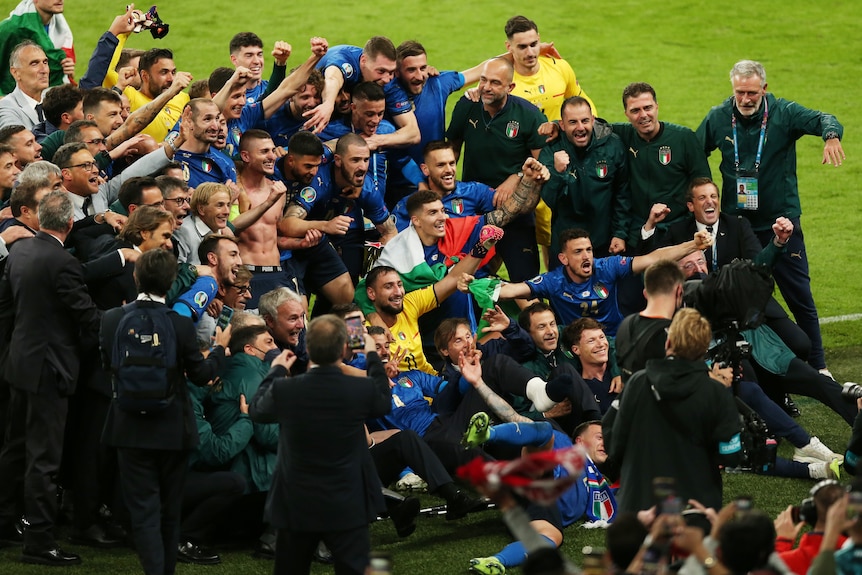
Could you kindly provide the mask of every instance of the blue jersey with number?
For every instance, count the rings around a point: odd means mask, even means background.
[[[348,45],[338,45],[330,48],[322,59],[315,66],[324,73],[327,68],[333,66],[339,69],[344,79],[344,88],[349,91],[354,86],[363,81],[359,62],[362,54],[362,48]],[[394,116],[411,111],[411,102],[403,90],[395,81],[391,81],[383,87],[386,95],[386,108],[388,113]]]
[[[174,161],[181,163],[183,171],[183,178],[191,188],[195,188],[202,183],[209,182],[224,183],[228,180],[237,182],[237,174],[234,162],[222,153],[211,147],[206,153],[200,154],[180,149],[174,154]]]
[[[580,283],[572,281],[566,271],[566,266],[562,266],[525,282],[531,290],[531,297],[547,298],[555,312],[561,325],[567,325],[582,317],[592,317],[603,325],[608,336],[615,336],[618,327],[623,318],[618,306],[616,284],[619,279],[631,275],[632,258],[627,256],[610,256],[612,257],[594,259],[593,273],[586,282]]]
[[[474,182],[464,182],[456,181],[456,189],[442,198],[444,210],[450,217],[482,216],[494,209],[493,204],[494,190],[485,184]],[[402,198],[393,209],[393,214],[396,226],[399,232],[407,228],[410,222],[410,218],[406,208],[407,198]]]

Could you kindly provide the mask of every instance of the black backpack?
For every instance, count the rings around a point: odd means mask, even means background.
[[[114,385],[113,393],[119,407],[126,412],[144,415],[150,415],[162,411],[172,403],[176,392],[177,370],[177,342],[176,333],[167,307],[163,305],[140,305],[137,301],[123,306],[124,314],[118,325],[114,340],[111,363]]]

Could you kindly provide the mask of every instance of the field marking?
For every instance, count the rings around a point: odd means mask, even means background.
[[[862,313],[858,313],[854,314],[850,314],[820,318],[819,322],[821,325],[846,321],[853,321],[857,320],[862,319]]]

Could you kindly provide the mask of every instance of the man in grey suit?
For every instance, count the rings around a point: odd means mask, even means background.
[[[16,82],[16,88],[7,96],[0,101],[0,127],[11,125],[22,125],[30,130],[45,119],[41,105],[42,95],[49,85],[49,70],[48,59],[43,49],[30,40],[20,43],[13,51],[10,58],[10,71]]]
[[[159,148],[142,157],[117,176],[105,182],[99,176],[99,169],[94,157],[84,142],[75,142],[62,145],[54,155],[53,162],[61,168],[63,186],[70,194],[74,207],[75,222],[91,215],[96,216],[97,221],[102,218],[109,207],[117,198],[122,184],[130,178],[152,175],[170,162],[174,154],[174,148],[167,145]],[[179,135],[176,141],[182,142],[183,135]]]
[[[369,377],[362,378],[344,375],[339,366],[347,350],[347,329],[343,320],[333,315],[325,315],[314,319],[308,326],[306,344],[312,367],[304,375],[289,377],[289,369],[296,357],[287,349],[273,361],[273,368],[263,381],[249,406],[249,414],[254,421],[280,423],[277,470],[268,501],[272,525],[278,529],[274,573],[309,573],[313,552],[322,540],[334,555],[336,573],[362,575],[369,561],[370,541],[368,525],[384,507],[380,482],[370,452],[364,426],[365,419],[380,417],[390,411],[390,391],[388,378],[372,338],[364,335]]]

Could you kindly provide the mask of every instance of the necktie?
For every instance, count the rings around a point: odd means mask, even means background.
[[[90,209],[92,206],[93,200],[91,199],[93,198],[89,196],[85,198],[82,208],[84,215],[86,216],[90,215]]]
[[[35,106],[35,110],[37,114],[39,122],[40,123],[44,122],[45,120],[42,104],[40,103]]]
[[[711,261],[710,264],[710,269],[715,272],[718,268],[717,261],[716,243],[717,239],[714,233],[714,226],[706,226],[707,232],[712,236],[713,240],[710,252]]]

